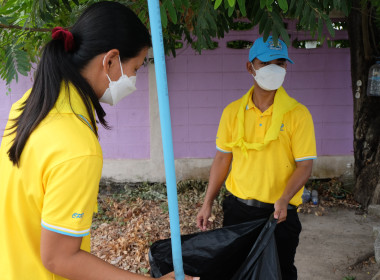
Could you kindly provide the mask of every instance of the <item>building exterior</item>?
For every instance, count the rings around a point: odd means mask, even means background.
[[[190,46],[177,49],[177,57],[168,56],[166,61],[173,136],[174,154],[176,161],[176,174],[178,180],[191,179],[207,179],[212,160],[215,154],[215,138],[221,113],[225,106],[245,94],[252,84],[252,76],[247,73],[245,64],[248,59],[248,49],[235,49],[227,47],[232,41],[241,40],[252,42],[260,35],[255,28],[247,31],[232,31],[220,40],[215,40],[219,46],[212,50],[203,50],[201,55],[196,53]],[[339,176],[344,172],[347,164],[353,162],[353,101],[351,85],[349,48],[339,48],[348,38],[346,30],[336,30],[336,36],[331,41],[327,38],[320,47],[311,48],[319,45],[312,41],[307,33],[297,30],[295,22],[289,22],[287,27],[293,43],[289,48],[289,56],[296,64],[289,64],[284,86],[288,94],[308,107],[313,117],[317,141],[318,158],[315,162],[312,176],[319,178]],[[113,107],[104,104],[111,130],[106,130],[100,127],[100,140],[103,150],[104,158],[103,179],[120,182],[157,181],[165,180],[154,64],[150,62],[139,70],[137,76],[137,91]],[[11,83],[11,92],[7,96],[5,82],[0,82],[0,131],[4,129],[11,104],[20,98],[32,84],[32,76],[19,78],[19,83]]]

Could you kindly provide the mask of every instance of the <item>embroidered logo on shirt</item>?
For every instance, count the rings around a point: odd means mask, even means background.
[[[284,129],[284,124],[282,123],[280,130],[280,131],[284,131],[284,130],[283,127]]]
[[[83,217],[84,213],[73,213],[72,216],[72,218],[77,219],[81,219]]]

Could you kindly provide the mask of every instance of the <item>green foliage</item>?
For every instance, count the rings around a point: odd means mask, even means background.
[[[222,38],[227,32],[236,27],[235,22],[242,19],[250,21],[253,26],[258,26],[259,32],[266,39],[269,35],[273,36],[275,43],[280,38],[284,40],[287,45],[291,44],[284,20],[293,19],[297,20],[301,29],[310,32],[311,36],[320,41],[324,40],[324,31],[325,27],[333,38],[335,31],[333,24],[329,16],[332,11],[341,11],[346,17],[350,13],[352,0],[257,0],[253,1],[241,0],[161,0],[160,5],[163,30],[163,37],[166,53],[175,56],[179,40],[200,52],[215,47],[214,38]],[[26,74],[31,68],[26,62],[37,62],[41,47],[51,38],[51,29],[56,26],[70,27],[85,7],[100,0],[0,0],[0,43],[2,47],[0,51],[0,59],[5,62],[0,65],[0,78],[4,79],[8,84],[20,74]],[[138,16],[146,26],[150,28],[147,0],[120,0],[118,1],[129,6]],[[380,0],[363,0],[363,5],[370,3],[374,8],[378,19],[380,19]]]
[[[248,49],[252,47],[252,42],[244,40],[238,40],[234,41],[231,41],[227,42],[227,46],[228,48],[237,49]]]
[[[64,0],[60,1],[56,0],[6,0],[0,2],[0,58],[4,63],[0,64],[0,78],[6,81],[8,86],[12,80],[18,80],[18,74],[27,75],[31,68],[32,63],[36,63],[40,52],[41,46],[51,38],[50,30],[55,26],[69,26],[77,16],[81,5],[77,0],[73,1]]]
[[[233,30],[248,30],[252,29],[253,25],[254,24],[250,22],[236,21],[234,22],[230,25],[230,29]]]
[[[169,211],[168,203],[166,202],[162,202],[160,205],[160,207],[163,213],[168,213]]]
[[[145,274],[149,273],[149,269],[145,268],[140,268],[140,272],[143,274]]]
[[[363,3],[364,1],[363,5],[364,5],[369,1],[371,4],[373,8],[374,6],[375,14],[375,21],[377,28],[380,28],[380,0],[364,0]]]
[[[166,188],[165,184],[161,183],[142,183],[136,186],[132,186],[126,185],[124,188],[124,195],[131,198],[137,198],[153,200],[165,200],[166,198]]]
[[[139,183],[131,183],[123,184],[109,183],[100,185],[100,193],[108,195],[108,196],[112,194],[112,199],[117,202],[125,200],[127,198],[133,200],[139,198],[145,200],[165,201],[167,197],[166,188],[166,184],[158,182],[141,182]],[[190,190],[195,190],[201,192],[205,192],[207,185],[208,181],[198,180],[185,180],[183,181],[178,181],[177,186],[177,193],[182,194],[186,193]]]
[[[16,39],[10,39],[12,43],[10,44],[5,44],[1,43],[1,51],[0,56],[2,61],[4,61],[0,70],[0,77],[5,80],[8,85],[12,80],[14,76],[17,82],[18,79],[17,72],[25,76],[26,76],[30,70],[31,66],[28,56],[27,52],[24,51],[21,44],[16,42],[15,43]],[[6,34],[7,35],[3,37],[7,37],[12,36],[12,34]]]
[[[349,48],[350,46],[349,40],[342,39],[340,40],[329,40],[327,41],[329,49],[330,48]]]

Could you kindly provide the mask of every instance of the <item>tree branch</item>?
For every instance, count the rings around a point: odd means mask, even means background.
[[[375,20],[373,16],[373,11],[374,11],[373,7],[371,7],[370,12],[369,18],[369,22],[370,38],[372,39],[372,43],[374,50],[374,51],[377,57],[380,54],[379,49],[377,45],[376,38],[374,30],[374,22]]]
[[[0,22],[0,28],[5,29],[11,29],[26,30],[36,32],[51,32],[52,30],[53,29],[45,28],[31,28],[25,27],[25,28],[20,26],[14,25],[9,25],[1,24]]]
[[[368,15],[369,15],[368,11],[368,7],[364,6],[362,7],[363,11],[364,9],[368,12],[362,14],[362,30],[363,38],[364,54],[365,60],[368,61],[372,58],[372,52],[370,44],[369,25],[369,19]]]

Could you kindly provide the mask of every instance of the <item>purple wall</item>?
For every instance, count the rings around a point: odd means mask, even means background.
[[[106,130],[99,124],[99,131],[100,141],[103,151],[104,157],[108,159],[120,159],[124,158],[133,159],[150,159],[150,133],[149,110],[149,94],[148,71],[148,67],[141,67],[138,73],[136,86],[138,90],[114,107],[104,104],[103,107],[107,114],[106,119],[112,128],[111,130]],[[31,76],[27,77],[20,76],[18,83],[13,82],[11,85],[11,93],[8,95],[5,94],[7,90],[4,81],[0,82],[0,131],[1,135],[6,124],[11,105],[20,98],[32,85],[32,80]]]
[[[215,156],[215,137],[220,117],[224,107],[232,101],[237,99],[247,92],[253,82],[252,76],[247,73],[245,65],[248,59],[248,49],[239,50],[227,48],[226,43],[233,40],[245,40],[252,41],[259,36],[257,29],[249,31],[238,31],[230,32],[225,38],[218,41],[219,49],[203,51],[201,56],[197,54],[189,47],[178,50],[177,58],[167,58],[167,67],[173,131],[175,158],[209,158]],[[342,49],[328,48],[326,41],[322,47],[315,49],[297,49],[289,46],[289,54],[295,64],[289,64],[284,86],[289,94],[308,107],[314,119],[316,134],[318,155],[351,155],[353,151],[353,103],[351,87],[349,49]],[[304,32],[290,31],[292,40],[296,38],[300,40],[311,39]],[[347,34],[343,31],[338,31],[335,39],[347,39]],[[288,30],[296,30],[295,23],[289,23]]]
[[[19,82],[17,83],[14,81],[10,84],[11,92],[7,94],[8,90],[4,81],[0,80],[0,133],[2,137],[7,120],[9,116],[9,112],[12,104],[22,97],[25,92],[31,87],[32,83],[32,77],[30,74],[28,77],[20,76],[19,78]],[[1,142],[1,136],[0,138],[0,144]]]
[[[103,150],[104,158],[111,159],[150,159],[150,125],[149,102],[149,78],[148,67],[141,67],[138,71],[136,84],[137,90],[129,96],[119,102],[116,106],[112,106],[105,104],[103,106],[107,114],[106,119],[112,128],[111,130],[107,130],[99,126],[100,143]]]
[[[215,156],[215,137],[219,121],[223,108],[232,101],[241,97],[252,86],[253,78],[246,72],[245,64],[248,59],[248,49],[240,50],[226,48],[226,42],[234,40],[247,40],[252,41],[259,36],[257,30],[248,31],[233,31],[220,40],[218,49],[204,51],[199,55],[189,47],[177,50],[177,58],[167,57],[168,82],[173,134],[174,152],[176,158],[209,158]],[[289,94],[308,107],[313,116],[316,133],[318,155],[353,155],[353,102],[350,78],[350,64],[349,49],[340,49],[328,48],[326,41],[321,49],[301,49],[289,48],[289,54],[295,64],[288,64],[288,70],[284,86]],[[114,107],[104,105],[109,123],[114,129],[108,131],[99,127],[100,140],[105,159],[150,159],[150,128],[148,67],[143,67],[137,74],[137,91]],[[5,82],[0,82],[0,130],[4,128],[11,104],[20,98],[31,85],[31,77],[21,77],[19,84],[11,83],[12,93],[6,96]],[[305,32],[296,32],[295,23],[289,23],[288,28],[292,39],[311,39]],[[346,39],[347,35],[345,31],[338,31],[335,39]]]

